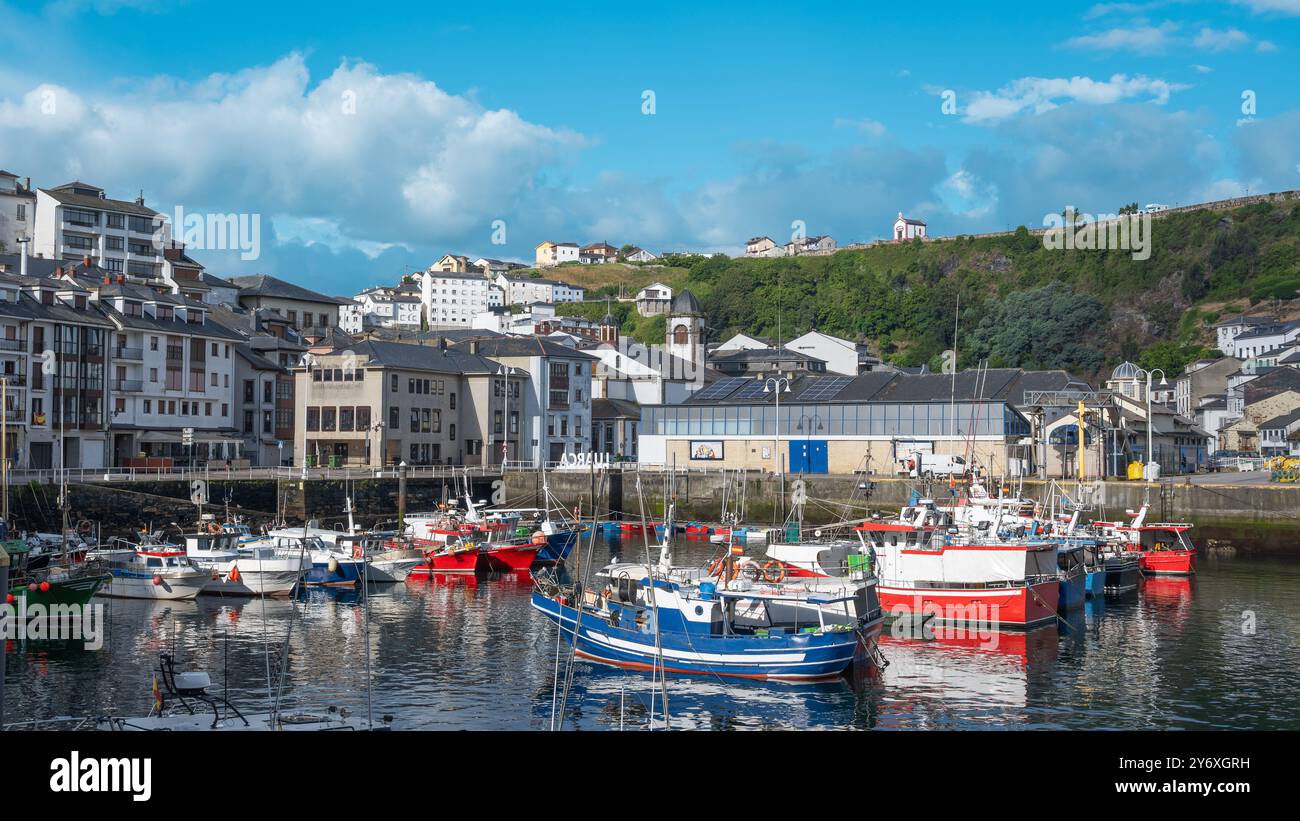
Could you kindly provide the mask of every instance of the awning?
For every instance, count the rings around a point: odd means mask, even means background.
[[[181,442],[181,435],[163,431],[144,431],[139,433],[136,441],[143,442],[155,442],[160,443],[177,442]]]

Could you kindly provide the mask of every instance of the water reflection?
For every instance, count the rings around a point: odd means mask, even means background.
[[[663,726],[663,698],[648,675],[576,661],[567,697],[562,691],[570,656],[552,624],[529,607],[531,580],[526,573],[497,576],[448,575],[361,590],[312,589],[289,601],[204,597],[192,602],[105,601],[107,628],[103,650],[89,653],[76,642],[10,642],[5,712],[8,719],[148,711],[157,651],[172,650],[187,668],[207,670],[218,688],[244,709],[264,710],[278,689],[280,664],[287,666],[282,689],[287,704],[316,710],[331,705],[396,715],[395,727],[546,729],[562,715],[565,728],[632,730]],[[889,665],[873,677],[809,685],[669,677],[667,689],[671,727],[697,729],[1075,727],[1300,727],[1300,708],[1291,688],[1276,688],[1300,669],[1299,563],[1242,556],[1204,561],[1196,579],[1153,578],[1123,597],[1088,602],[1055,625],[1029,632],[941,633],[932,640],[903,638],[886,629],[880,645]],[[591,555],[596,566],[614,556],[641,559],[645,550],[638,536],[623,542],[598,540]],[[680,564],[706,563],[717,548],[692,540],[678,547]]]

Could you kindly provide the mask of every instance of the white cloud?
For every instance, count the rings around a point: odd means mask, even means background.
[[[1108,104],[1133,99],[1146,98],[1157,104],[1165,104],[1173,92],[1186,88],[1186,86],[1140,75],[1132,77],[1117,73],[1108,80],[1100,81],[1078,76],[1067,78],[1020,78],[994,92],[983,91],[975,92],[962,117],[965,122],[980,124],[994,123],[1025,111],[1030,111],[1037,114],[1051,110],[1064,102],[1092,104]]]
[[[1300,0],[1233,0],[1239,5],[1248,6],[1254,13],[1274,13],[1293,16],[1300,16]]]
[[[1173,42],[1173,34],[1179,29],[1175,23],[1166,22],[1158,26],[1141,26],[1133,28],[1113,28],[1094,35],[1084,35],[1067,40],[1065,46],[1072,48],[1095,51],[1130,51],[1140,54],[1148,55],[1164,53]]]
[[[1250,37],[1235,27],[1224,30],[1217,30],[1206,27],[1201,29],[1197,36],[1193,39],[1193,44],[1198,48],[1215,52],[1219,52],[1237,49],[1246,45],[1250,42]]]
[[[834,127],[839,128],[850,128],[875,137],[883,136],[886,131],[886,127],[878,121],[870,118],[836,118],[834,122]]]
[[[487,110],[471,99],[446,92],[429,80],[410,74],[383,74],[367,63],[343,63],[314,85],[302,56],[293,53],[268,66],[214,75],[190,86],[167,78],[137,83],[114,95],[90,98],[58,86],[42,85],[15,99],[0,99],[0,142],[7,162],[51,186],[81,173],[119,197],[144,189],[151,202],[163,206],[181,204],[188,210],[248,211],[332,221],[336,244],[352,236],[383,247],[415,237],[425,242],[458,237],[474,226],[487,238],[492,220],[505,217],[546,172],[561,167],[588,142],[575,132],[530,123],[508,110]]]

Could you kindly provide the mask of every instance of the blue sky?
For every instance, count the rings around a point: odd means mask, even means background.
[[[218,276],[264,271],[337,293],[391,280],[448,252],[527,260],[540,240],[631,242],[655,250],[736,250],[749,235],[787,239],[796,220],[843,243],[881,238],[898,210],[927,219],[935,235],[1034,225],[1070,204],[1086,212],[1114,211],[1127,202],[1178,204],[1260,191],[1300,188],[1300,0],[1183,1],[1081,5],[935,3],[908,7],[905,20],[889,4],[757,4],[708,9],[692,3],[621,4],[411,3],[322,4],[131,0],[0,4],[0,26],[10,44],[0,62],[0,166],[48,187],[78,177],[126,198],[143,189],[148,202],[163,212],[260,214],[263,246],[254,261],[220,249],[194,252]],[[494,245],[494,226],[502,225],[506,242]],[[654,112],[644,113],[646,91],[653,92]]]

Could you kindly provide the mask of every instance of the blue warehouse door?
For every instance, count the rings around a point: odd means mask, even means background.
[[[789,472],[796,473],[828,473],[827,441],[823,440],[796,440],[789,443]]]

